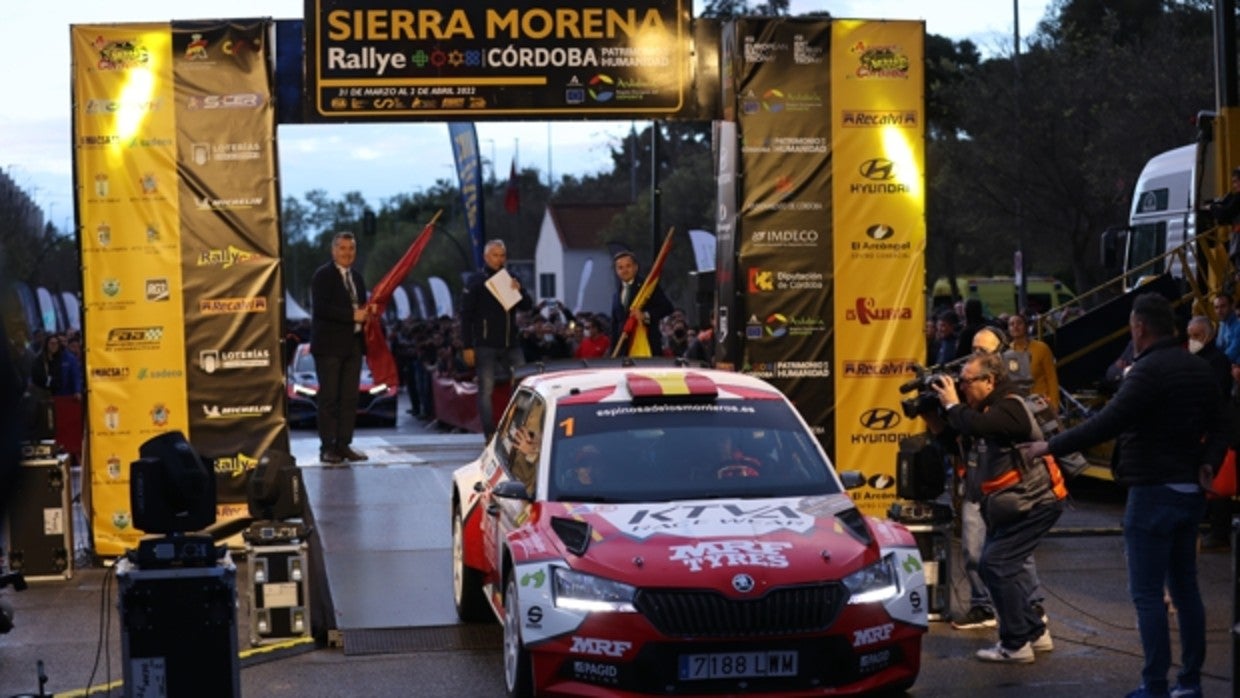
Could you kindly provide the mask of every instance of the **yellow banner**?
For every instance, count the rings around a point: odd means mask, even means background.
[[[863,511],[881,516],[895,500],[895,465],[899,439],[922,431],[922,422],[902,414],[899,386],[911,377],[909,365],[925,356],[924,317],[925,181],[924,170],[924,23],[917,21],[834,20],[832,26],[830,65],[832,124],[833,249],[835,262],[835,458],[838,468],[866,472],[868,486],[852,494]]]
[[[178,231],[176,148],[170,28],[167,24],[76,25],[71,28],[77,205],[80,232],[87,378],[89,389],[87,424],[89,443],[87,462],[92,498],[91,516],[97,554],[114,556],[135,545],[142,532],[133,529],[129,498],[129,464],[138,457],[138,446],[153,436],[173,429],[188,433],[184,329],[181,290],[181,253]]]

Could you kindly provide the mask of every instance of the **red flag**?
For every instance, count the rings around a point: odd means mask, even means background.
[[[374,286],[367,302],[371,312],[364,326],[364,332],[367,350],[367,361],[376,384],[381,383],[394,387],[399,386],[399,373],[384,334],[381,320],[391,296],[417,261],[429,242],[436,221],[440,214],[438,211],[390,271]]]
[[[505,210],[511,214],[515,214],[519,212],[520,202],[516,166],[515,168],[515,157],[510,168],[510,176],[505,196]]]

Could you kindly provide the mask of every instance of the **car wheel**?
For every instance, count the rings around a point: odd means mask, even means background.
[[[471,622],[484,621],[488,619],[490,609],[483,592],[482,573],[466,565],[464,559],[463,520],[458,506],[454,504],[452,522],[452,554],[453,590],[456,613],[462,621]]]
[[[528,650],[524,646],[521,639],[519,609],[517,601],[517,587],[515,573],[509,572],[505,586],[504,602],[503,639],[504,676],[507,695],[511,698],[528,698],[533,695],[531,662]]]

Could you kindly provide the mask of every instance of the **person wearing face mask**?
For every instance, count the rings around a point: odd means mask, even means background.
[[[537,349],[541,360],[567,359],[571,357],[572,352],[564,336],[557,329],[554,323],[548,321],[544,321],[539,324],[537,336]]]
[[[1143,651],[1142,685],[1128,696],[1201,696],[1200,674],[1206,651],[1206,614],[1198,582],[1197,534],[1206,509],[1206,492],[1225,455],[1227,443],[1221,396],[1209,365],[1184,349],[1176,334],[1174,309],[1166,298],[1156,293],[1143,293],[1134,300],[1128,320],[1135,353],[1132,366],[1115,395],[1095,415],[1046,441],[1036,441],[1022,447],[1029,459],[1049,453],[1057,457],[1115,438],[1112,472],[1115,482],[1128,489],[1123,525],[1129,592],[1137,614],[1137,629]],[[1170,593],[1178,626],[1180,655],[1177,684],[1169,689],[1168,674],[1172,665],[1171,632],[1163,589]]]
[[[677,320],[671,323],[670,331],[665,340],[663,355],[669,357],[683,357],[688,350],[690,341],[688,335],[688,330],[686,325],[683,321]]]
[[[1238,415],[1234,404],[1229,400],[1224,400],[1223,408],[1228,430],[1229,453],[1211,484],[1211,491],[1207,492],[1206,513],[1206,531],[1202,534],[1201,550],[1226,550],[1229,546],[1229,533],[1232,514],[1235,476],[1235,446],[1240,439],[1240,430],[1237,425]],[[1234,379],[1232,378],[1230,361],[1215,344],[1212,325],[1206,316],[1196,315],[1189,320],[1186,332],[1188,338],[1187,345],[1190,352],[1206,360],[1219,383],[1221,393],[1225,396],[1231,395]],[[1231,469],[1229,477],[1225,471]],[[1233,483],[1229,488],[1227,482]]]
[[[595,320],[589,319],[582,322],[582,333],[581,340],[574,353],[574,358],[583,359],[606,357],[610,352],[610,340],[606,333],[600,331]]]
[[[1187,346],[1189,351],[1205,360],[1210,366],[1219,384],[1220,390],[1223,395],[1231,395],[1234,382],[1232,377],[1230,360],[1218,347],[1214,341],[1214,332],[1209,318],[1203,315],[1196,315],[1189,320],[1186,331],[1187,337]]]

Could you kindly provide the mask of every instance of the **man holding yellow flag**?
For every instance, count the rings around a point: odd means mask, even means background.
[[[673,305],[662,289],[658,288],[658,282],[671,240],[670,231],[649,277],[642,277],[639,273],[639,265],[633,252],[628,250],[620,251],[613,256],[614,269],[620,283],[612,303],[612,336],[613,356],[649,357],[662,355],[662,337],[659,331],[660,321],[672,312]]]

